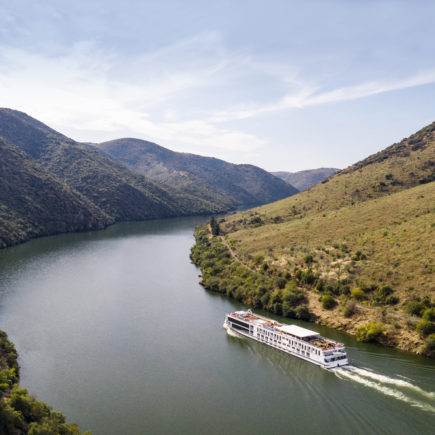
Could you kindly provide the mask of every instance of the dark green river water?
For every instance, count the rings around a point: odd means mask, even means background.
[[[200,272],[189,260],[193,228],[205,218],[184,218],[117,225],[100,232],[64,235],[41,239],[0,252],[0,329],[4,329],[15,343],[20,356],[21,382],[34,395],[64,412],[69,420],[97,434],[219,434],[264,434],[268,433],[327,434],[427,434],[435,432],[435,364],[427,359],[374,345],[364,345],[345,335],[326,328],[295,322],[346,344],[352,369],[330,372],[250,340],[228,336],[222,326],[224,314],[242,306],[238,303],[206,291],[198,284]]]

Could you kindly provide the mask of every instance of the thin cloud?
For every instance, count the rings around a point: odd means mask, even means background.
[[[262,105],[252,105],[237,109],[217,112],[210,117],[208,121],[217,123],[226,122],[232,120],[241,120],[260,116],[267,113],[275,112],[292,109],[301,109],[306,107],[354,100],[368,97],[388,92],[400,90],[435,83],[435,70],[429,70],[404,79],[388,81],[374,81],[336,89],[331,91],[322,92],[319,86],[307,84],[300,84],[300,89],[293,93],[284,96],[276,102]]]

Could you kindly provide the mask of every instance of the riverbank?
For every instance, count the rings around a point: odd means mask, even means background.
[[[248,263],[241,260],[242,256],[237,254],[233,241],[226,239],[224,235],[212,235],[210,225],[202,225],[195,230],[196,242],[191,251],[191,259],[201,269],[202,275],[201,283],[206,289],[223,294],[254,308],[259,308],[284,317],[309,321],[343,331],[357,337],[361,341],[370,341],[434,358],[435,338],[433,334],[425,338],[416,329],[417,318],[410,319],[394,308],[387,311],[386,306],[370,306],[352,298],[350,293],[341,295],[340,303],[321,287],[321,282],[309,267],[302,269],[286,270],[285,264],[281,269],[269,265],[260,255]]]

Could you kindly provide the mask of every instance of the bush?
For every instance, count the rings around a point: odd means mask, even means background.
[[[287,301],[284,301],[282,305],[282,312],[283,316],[290,318],[295,318],[296,316],[295,310],[292,307]]]
[[[320,278],[317,282],[316,286],[316,290],[320,291],[318,292],[323,292],[325,289],[325,284],[323,280],[321,279]]]
[[[313,284],[316,278],[312,270],[310,268],[303,271],[302,270],[300,281],[306,284]]]
[[[300,320],[309,321],[311,317],[308,307],[305,305],[301,305],[303,306],[299,306],[296,310],[296,318]]]
[[[369,322],[368,324],[359,326],[357,329],[356,334],[357,341],[366,342],[373,342],[378,341],[383,332],[383,325],[373,322]]]
[[[284,286],[285,288],[287,282],[285,278],[280,277],[276,279],[276,284],[279,289],[284,289]]]
[[[356,303],[352,301],[349,301],[346,305],[343,310],[343,315],[347,318],[351,317],[352,315],[356,313],[357,310]]]
[[[360,288],[355,288],[351,290],[351,297],[358,300],[362,300],[366,298],[366,295],[364,291]]]
[[[393,289],[390,286],[386,285],[384,286],[383,286],[378,290],[378,294],[379,298],[383,299],[383,300],[393,293]]]
[[[258,265],[262,263],[263,263],[264,259],[264,256],[260,254],[258,255],[256,255],[253,260],[256,265]]]
[[[337,304],[336,300],[330,295],[323,295],[321,299],[322,307],[325,309],[329,309],[327,310],[334,308]]]
[[[435,333],[435,323],[428,320],[422,320],[417,324],[416,329],[419,334],[424,337],[430,334]]]
[[[422,314],[425,307],[421,302],[417,301],[411,301],[406,304],[405,303],[404,309],[407,314],[412,315],[416,315],[421,317]]]
[[[311,254],[307,254],[304,258],[304,262],[308,265],[310,265],[313,261],[313,255]]]
[[[430,358],[435,358],[435,334],[432,334],[427,337],[425,345],[423,349],[423,355],[424,355]]]
[[[286,289],[283,293],[283,301],[289,303],[287,304],[291,307],[295,307],[299,305],[303,302],[305,301],[305,295],[303,291],[301,290],[296,289],[291,291]]]
[[[385,301],[387,305],[395,305],[399,302],[399,298],[397,296],[391,295],[387,297]]]
[[[433,321],[435,321],[435,307],[431,308],[428,308],[423,312],[423,316],[422,316],[424,320]]]

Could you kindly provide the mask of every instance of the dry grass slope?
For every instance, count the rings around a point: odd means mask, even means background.
[[[425,341],[433,330],[433,305],[435,301],[434,268],[435,156],[435,122],[409,138],[340,172],[325,182],[295,196],[269,205],[228,216],[220,225],[221,232],[242,262],[256,272],[260,272],[266,263],[270,276],[299,276],[302,271],[312,270],[314,281],[307,283],[298,281],[298,285],[305,289],[310,311],[317,321],[355,334],[359,327],[371,321],[382,323],[384,332],[379,341],[404,349],[417,352],[422,351]],[[337,301],[335,308],[325,309],[322,303],[324,295],[330,295]],[[424,312],[429,323],[417,327]],[[275,287],[272,292],[275,296],[279,289]],[[419,309],[411,310],[416,303]]]

